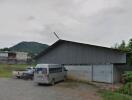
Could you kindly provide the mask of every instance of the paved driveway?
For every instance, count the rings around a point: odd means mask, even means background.
[[[73,82],[64,82],[57,84],[54,86],[46,86],[48,85],[39,86],[33,83],[33,81],[27,81],[14,79],[10,79],[0,78],[0,100],[101,100],[97,93],[97,89],[89,85]]]

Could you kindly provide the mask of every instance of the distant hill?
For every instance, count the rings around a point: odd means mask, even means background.
[[[21,42],[16,45],[10,48],[8,48],[12,51],[18,51],[23,52],[27,52],[33,56],[38,54],[48,47],[48,45],[46,44],[44,44],[36,42]]]

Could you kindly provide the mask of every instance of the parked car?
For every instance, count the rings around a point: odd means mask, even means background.
[[[33,71],[33,67],[28,67],[24,70],[16,70],[12,72],[14,78],[17,78],[22,79],[26,77],[27,77],[28,74],[30,76],[32,72],[33,75],[34,69]]]
[[[24,73],[23,72],[22,79],[33,79],[34,75],[34,68],[32,67],[29,68],[28,67]]]

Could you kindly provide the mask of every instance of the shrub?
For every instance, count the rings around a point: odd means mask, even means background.
[[[124,94],[132,95],[132,82],[129,82],[127,83],[122,87],[116,91],[116,92]]]
[[[123,83],[125,83],[132,82],[132,71],[126,71],[123,75],[122,79]]]
[[[132,97],[131,96],[119,93],[108,91],[103,90],[103,92],[99,92],[102,94],[103,100],[132,100]]]

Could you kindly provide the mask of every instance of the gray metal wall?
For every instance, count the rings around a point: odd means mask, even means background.
[[[117,83],[121,81],[122,77],[122,76],[125,70],[126,72],[127,68],[127,65],[123,64],[115,64],[113,68],[113,75],[114,73],[113,78],[115,83]],[[130,71],[130,70],[129,69],[129,71]]]
[[[113,64],[106,64],[102,65],[93,65],[93,81],[100,82],[113,83]]]
[[[37,63],[46,63],[63,64],[102,64],[119,63],[126,63],[126,55],[127,54],[123,53],[109,49],[96,47],[92,46],[88,46],[82,45],[66,42],[64,43],[63,43],[57,46],[51,50],[47,52],[44,56],[40,57],[37,61]]]

